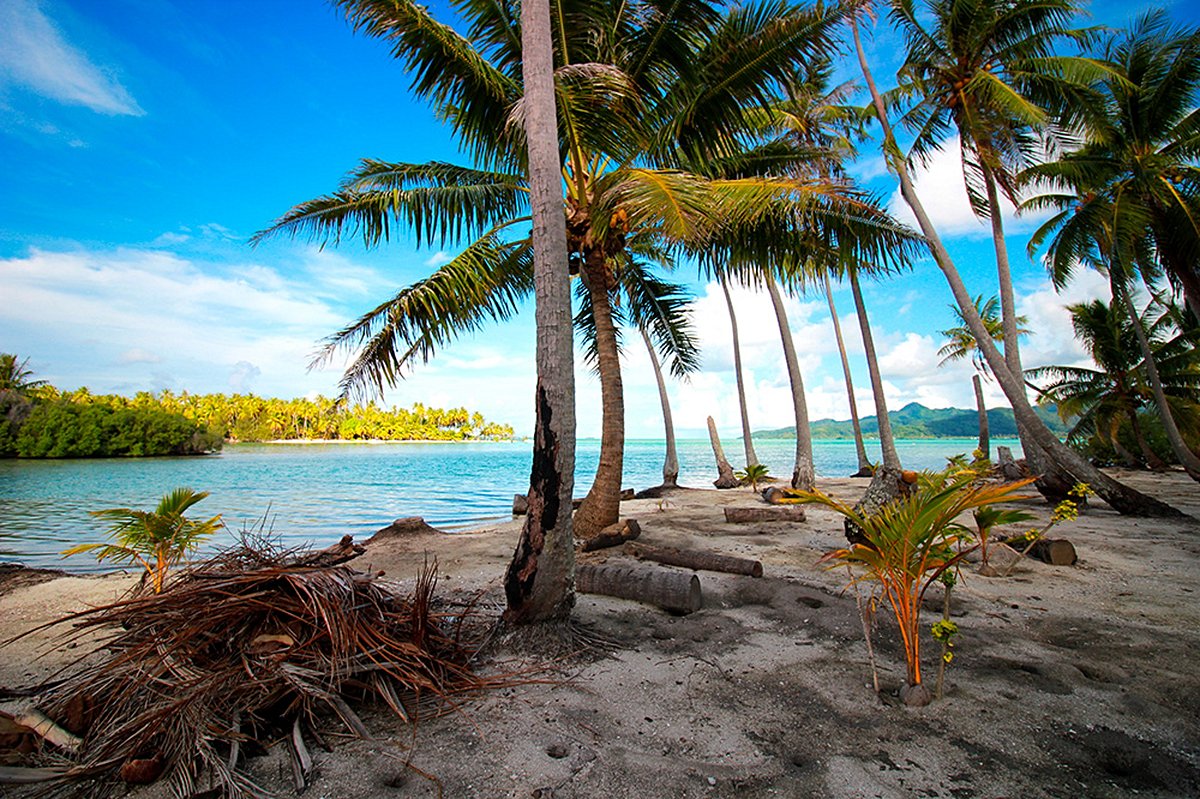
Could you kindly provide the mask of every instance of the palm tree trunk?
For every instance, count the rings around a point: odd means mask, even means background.
[[[856,270],[850,269],[848,273],[857,314],[872,387],[884,467],[897,471],[902,468],[891,427],[878,361],[863,297]]]
[[[1014,290],[1006,241],[1004,233],[999,196],[994,175],[985,163],[980,163],[988,200],[989,215],[996,258],[1001,307],[1001,320],[1005,361],[1012,375],[1022,378],[1021,395],[1027,397],[1024,391],[1024,375],[1019,352],[1019,339]],[[1017,432],[1026,462],[1032,473],[1039,474],[1045,471],[1045,457],[1030,435],[1026,433],[1022,425],[1017,424]]]
[[[1168,441],[1174,454],[1189,475],[1200,483],[1200,459],[1188,448],[1175,421],[1164,391],[1159,373],[1149,341],[1139,315],[1134,305],[1127,286],[1113,279],[1112,288],[1114,295],[1120,295],[1120,299],[1129,317],[1142,352],[1145,368],[1150,381],[1152,390]]]
[[[832,293],[828,272],[823,273],[824,286],[842,366],[845,380],[858,461],[858,472],[853,476],[858,477],[869,476],[871,472],[870,463],[865,448],[849,364],[837,312]]]
[[[1082,457],[1062,444],[1037,416],[1024,395],[1020,376],[1013,375],[989,336],[957,269],[918,197],[888,120],[887,109],[871,75],[862,46],[856,19],[852,14],[850,21],[859,62],[884,134],[883,152],[890,167],[896,172],[903,197],[915,216],[932,255],[947,281],[966,322],[998,383],[1012,405],[1016,420],[1025,426],[1032,438],[1047,454],[1047,466],[1057,472],[1056,477],[1065,477],[1086,483],[1118,512],[1132,515],[1178,517],[1183,515],[1173,507],[1119,483],[1101,472]]]
[[[990,435],[989,424],[982,386],[981,376],[977,373],[973,375],[973,383],[977,404],[979,423],[979,437],[978,448],[982,451],[984,459],[990,459]]]
[[[742,427],[745,457],[747,466],[757,465],[759,462],[753,447],[751,429],[748,414],[741,359],[739,338],[736,317],[726,279],[722,278],[720,282],[726,301],[731,325],[736,384],[737,388]]]
[[[638,327],[647,349],[656,380],[663,414],[664,428],[666,443],[666,453],[663,468],[663,487],[677,487],[679,468],[673,422],[666,386],[660,363],[650,338],[644,328]]]
[[[795,464],[791,484],[795,488],[803,490],[811,490],[815,483],[815,471],[813,463],[812,442],[803,382],[793,341],[788,323],[782,298],[773,277],[769,273],[765,278],[766,286],[771,297],[779,327],[792,393],[796,431],[796,447]]]
[[[1166,465],[1149,444],[1146,438],[1137,415],[1137,409],[1128,404],[1125,409],[1126,417],[1130,424],[1132,433],[1147,467],[1151,469],[1163,469]],[[1121,454],[1118,448],[1119,444],[1115,431],[1113,435],[1114,450]]]
[[[604,528],[619,521],[621,484],[623,473],[624,421],[623,390],[616,329],[613,321],[604,255],[598,248],[587,251],[580,273],[586,287],[595,323],[597,366],[601,390],[602,421],[601,444],[598,468],[592,486],[575,515],[574,526],[577,538],[590,538]]]
[[[553,78],[553,58],[548,1],[538,0],[522,4],[522,43],[533,232],[537,337],[536,350],[537,380],[535,408],[535,430],[528,512],[504,582],[507,604],[504,618],[513,623],[567,620],[574,602],[575,563],[571,513],[574,484],[575,436],[573,329]]]

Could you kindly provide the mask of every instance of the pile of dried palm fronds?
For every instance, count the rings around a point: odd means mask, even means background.
[[[469,666],[474,649],[463,642],[463,609],[449,616],[431,609],[436,568],[423,568],[411,596],[400,597],[372,576],[343,565],[313,565],[313,558],[279,558],[242,550],[184,572],[160,594],[141,594],[61,620],[74,623],[68,638],[105,630],[104,656],[63,681],[39,704],[64,730],[80,735],[78,746],[59,748],[61,781],[50,791],[90,796],[125,783],[168,779],[174,795],[186,797],[212,788],[226,795],[256,795],[263,792],[237,769],[241,757],[273,741],[285,741],[292,754],[296,786],[303,788],[311,763],[305,739],[324,745],[329,727],[370,738],[368,728],[350,705],[359,699],[379,698],[406,724],[416,723],[415,702],[423,697],[445,698],[501,682],[474,674]]]

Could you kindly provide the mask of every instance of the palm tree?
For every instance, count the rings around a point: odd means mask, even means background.
[[[811,491],[815,483],[815,470],[813,460],[813,447],[803,380],[781,293],[773,276],[769,273],[764,276],[765,285],[771,298],[780,334],[792,394],[796,440],[795,460],[791,486],[804,491]]]
[[[759,464],[753,445],[751,427],[749,421],[741,358],[739,337],[736,316],[729,289],[727,279],[721,278],[719,282],[725,298],[731,326],[735,376],[743,435],[743,439],[746,462],[747,467]]]
[[[1109,37],[1101,59],[1106,71],[1096,87],[1100,98],[1085,120],[1086,142],[1075,151],[1062,154],[1058,160],[1027,170],[1025,180],[1043,179],[1067,191],[1031,199],[1026,206],[1054,208],[1060,212],[1034,236],[1037,247],[1053,232],[1049,264],[1057,284],[1065,282],[1084,255],[1092,250],[1099,219],[1112,226],[1113,245],[1129,260],[1153,261],[1183,293],[1190,311],[1200,319],[1200,196],[1200,169],[1195,160],[1200,138],[1200,109],[1196,108],[1200,84],[1200,29],[1173,26],[1164,11],[1153,11],[1137,19],[1130,30]]]
[[[834,301],[828,273],[822,275],[827,300],[844,375],[858,462],[858,470],[854,477],[864,477],[871,475],[871,464],[866,453],[848,359],[836,307]]]
[[[644,328],[640,327],[638,329],[646,348],[656,380],[663,416],[666,453],[664,458],[662,487],[667,488],[674,488],[678,486],[679,463],[669,398],[660,362],[651,338]]]
[[[890,123],[886,104],[874,81],[862,44],[857,21],[864,10],[865,3],[851,9],[849,20],[857,58],[884,136],[881,148],[890,169],[896,173],[903,198],[914,214],[931,254],[945,278],[960,309],[999,385],[1011,403],[1018,424],[1023,425],[1036,444],[1046,452],[1046,466],[1051,472],[1042,476],[1043,488],[1047,477],[1052,477],[1066,495],[1066,483],[1085,482],[1120,513],[1139,515],[1181,516],[1180,512],[1164,503],[1119,483],[1098,470],[1077,453],[1064,446],[1035,414],[1024,393],[1022,380],[1009,370],[1006,361],[990,338],[959,272],[916,192],[906,161],[901,154]]]
[[[21,395],[25,395],[48,384],[46,380],[31,380],[34,373],[28,366],[29,362],[28,358],[18,361],[17,355],[5,353],[0,355],[0,391],[11,391]]]
[[[1069,306],[1074,332],[1097,367],[1046,366],[1028,372],[1035,379],[1049,380],[1044,390],[1043,400],[1056,403],[1061,418],[1076,420],[1068,434],[1068,441],[1078,444],[1093,436],[1112,447],[1129,465],[1135,465],[1135,457],[1121,444],[1120,435],[1127,428],[1146,463],[1153,468],[1163,464],[1148,442],[1138,415],[1152,400],[1152,393],[1147,384],[1146,364],[1140,353],[1133,322],[1124,309],[1096,300]],[[1169,311],[1151,319],[1153,302],[1141,316],[1140,323],[1145,326],[1165,389],[1176,415],[1193,418],[1200,405],[1200,359],[1186,334],[1175,327],[1176,319]]]
[[[780,0],[725,7],[697,1],[661,8],[650,0],[605,6],[566,0],[553,4],[560,145],[570,270],[580,276],[593,322],[603,411],[600,463],[594,483],[575,518],[575,533],[586,537],[617,520],[623,459],[623,392],[611,293],[619,283],[619,256],[637,236],[663,246],[711,247],[715,230],[743,239],[741,228],[717,223],[735,218],[740,225],[767,215],[793,223],[797,207],[812,217],[843,202],[823,187],[775,178],[720,178],[680,167],[766,158],[746,151],[743,137],[751,108],[768,103],[797,60],[828,45],[835,18],[828,12],[807,12]],[[325,356],[344,348],[358,352],[342,380],[343,391],[360,391],[393,383],[412,362],[426,360],[462,332],[512,316],[532,286],[528,240],[515,233],[528,221],[522,143],[526,111],[517,74],[521,61],[516,22],[507,5],[465,0],[457,8],[471,39],[434,19],[426,8],[408,0],[341,0],[357,29],[386,40],[414,75],[413,92],[435,103],[477,165],[469,168],[440,163],[403,164],[366,160],[346,178],[338,192],[294,207],[257,238],[283,233],[336,244],[345,235],[359,235],[368,247],[389,239],[394,226],[411,228],[425,245],[470,239],[466,249],[428,278],[403,290],[330,338]],[[781,234],[773,246],[787,246],[790,237]]]
[[[972,378],[977,404],[980,428],[979,447],[985,458],[989,456],[988,418],[983,394],[981,377],[990,377],[988,366],[962,313],[956,305],[950,305],[951,310],[959,324],[939,332],[948,342],[937,352],[942,358],[938,366],[969,357],[976,371]],[[1004,329],[999,313],[999,301],[994,295],[987,299],[981,294],[974,299],[974,306],[993,341],[1004,342]],[[1028,321],[1025,316],[1017,316],[1017,335],[1027,335],[1030,331],[1022,326]],[[1032,385],[1026,380],[1026,386]]]
[[[507,603],[506,618],[513,622],[566,620],[574,603],[574,547],[571,506],[574,486],[575,437],[573,344],[569,277],[562,268],[568,258],[565,222],[561,214],[560,169],[549,0],[522,3],[522,36],[521,49],[525,95],[533,253],[537,327],[537,385],[535,407],[535,438],[526,518],[504,581]]]
[[[886,475],[899,475],[902,467],[890,424],[890,418],[885,396],[882,378],[864,299],[858,275],[859,267],[851,266],[846,270],[854,300],[871,383],[881,446],[882,459],[881,480]]]
[[[1069,79],[1086,70],[1087,61],[1055,53],[1061,43],[1082,40],[1087,34],[1069,27],[1080,11],[1079,0],[926,0],[925,15],[919,15],[911,0],[899,0],[892,5],[891,17],[906,35],[907,57],[899,72],[899,94],[916,100],[902,121],[916,132],[909,159],[921,161],[942,145],[950,131],[958,133],[967,192],[976,215],[990,220],[998,274],[1005,360],[1012,375],[1022,375],[1013,284],[1000,207],[1001,193],[1016,205],[1018,201],[1014,173],[1031,162],[1042,145],[1038,135],[1047,132],[1052,118],[1048,109],[1070,109],[1069,99],[1081,97],[1084,87]],[[1025,455],[1031,464],[1041,465],[1040,450],[1018,425]]]

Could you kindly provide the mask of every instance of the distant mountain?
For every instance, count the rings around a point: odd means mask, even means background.
[[[894,437],[902,439],[978,437],[978,411],[957,408],[931,409],[914,402],[896,411],[890,411],[889,415]],[[853,439],[853,427],[849,420],[820,419],[810,424],[814,439]],[[990,435],[994,437],[1016,437],[1016,426],[1012,410],[1008,407],[988,410]],[[1061,421],[1054,409],[1035,406],[1034,410],[1053,432],[1062,437],[1069,427]],[[766,439],[791,438],[795,437],[795,426],[773,430],[755,431],[752,437]],[[878,421],[874,415],[860,419],[864,436],[878,437]]]

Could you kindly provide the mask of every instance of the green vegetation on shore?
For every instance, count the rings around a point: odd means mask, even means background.
[[[86,388],[64,392],[41,381],[31,381],[26,369],[15,380],[0,380],[0,457],[52,458],[142,456],[203,454],[220,448],[223,440],[247,442],[287,439],[306,440],[393,440],[452,441],[512,439],[512,426],[495,424],[464,408],[440,409],[416,404],[410,409],[384,409],[373,404],[355,405],[319,396],[314,400],[266,398],[248,394],[206,394],[137,392],[133,397],[93,394]],[[2,356],[14,367],[7,371],[17,373],[15,356]]]
[[[906,439],[942,438],[969,438],[978,435],[979,425],[977,411],[956,408],[931,409],[917,403],[910,403],[899,410],[888,413],[894,437]],[[853,439],[852,422],[823,419],[810,423],[813,439]],[[1012,410],[1008,408],[998,408],[987,411],[991,434],[1000,437],[1015,437],[1017,433]],[[1052,408],[1036,406],[1035,410],[1053,433],[1064,436],[1068,429]],[[774,430],[754,431],[754,437],[764,439],[792,438],[796,434],[793,426]],[[868,436],[878,436],[878,420],[874,415],[861,419],[862,432]]]

